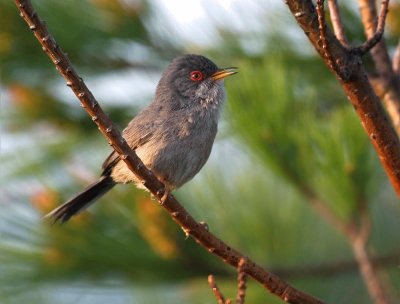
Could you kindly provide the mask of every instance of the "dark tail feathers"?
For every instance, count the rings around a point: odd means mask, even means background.
[[[45,218],[50,218],[57,222],[59,221],[63,223],[69,220],[73,216],[77,214],[88,207],[113,187],[115,183],[110,176],[102,176],[99,180],[85,188],[85,189],[72,198],[62,205],[52,211],[45,216]]]

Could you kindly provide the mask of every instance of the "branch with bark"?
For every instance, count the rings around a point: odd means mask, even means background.
[[[300,0],[298,1],[287,1],[290,10],[316,50],[330,69],[338,78],[342,87],[356,111],[362,124],[379,156],[382,164],[396,192],[400,196],[400,144],[398,136],[388,120],[378,98],[373,90],[363,65],[361,56],[370,51],[380,78],[374,80],[375,91],[380,87],[381,96],[385,96],[387,110],[395,126],[399,119],[398,94],[397,83],[400,77],[396,77],[385,44],[382,38],[388,9],[389,1],[383,0],[378,18],[376,13],[374,1],[359,1],[362,18],[367,35],[367,40],[359,46],[352,48],[345,35],[338,5],[336,0],[329,0],[329,6],[334,33],[332,32],[326,23],[325,17],[324,0],[317,0],[315,8],[311,0]],[[338,231],[342,232],[351,246],[367,289],[375,303],[383,304],[390,303],[388,293],[378,273],[372,258],[368,251],[367,246],[370,236],[371,224],[366,202],[360,200],[358,217],[349,223],[340,219],[322,202],[318,198],[311,189],[303,189],[303,194],[307,197],[313,208],[333,225]],[[395,55],[394,65],[397,60]]]
[[[388,114],[398,135],[400,136],[400,78],[398,72],[396,74],[396,62],[399,60],[396,55],[393,58],[393,64],[389,55],[385,40],[382,39],[377,43],[375,47],[371,49],[371,54],[374,64],[377,76],[371,78],[377,95],[382,99]],[[359,0],[359,8],[363,25],[367,38],[370,39],[375,35],[374,33],[379,31],[383,32],[384,21],[387,13],[389,1],[382,1],[381,7],[381,11],[378,19],[377,14],[375,1],[363,0]],[[375,84],[378,84],[380,89],[375,88]]]
[[[388,119],[383,108],[368,79],[366,71],[362,64],[362,57],[363,53],[376,44],[382,36],[378,34],[373,36],[365,43],[359,47],[350,48],[340,42],[324,21],[323,1],[317,1],[318,12],[311,0],[287,0],[286,2],[292,14],[326,64],[339,80],[342,87],[349,99],[360,119],[363,127],[370,139],[372,144],[377,152],[383,167],[393,187],[400,197],[400,143],[399,138]],[[383,13],[383,17],[387,16]]]
[[[247,288],[246,284],[247,276],[244,270],[244,267],[247,262],[245,259],[241,259],[239,262],[237,270],[238,273],[237,278],[238,285],[237,286],[236,304],[244,304],[245,302],[246,288]],[[215,279],[213,275],[209,275],[208,280],[209,285],[211,288],[216,298],[218,304],[230,304],[233,302],[229,299],[225,300],[223,294],[217,285],[215,281]]]
[[[165,191],[165,187],[144,165],[135,153],[130,148],[115,125],[103,111],[95,98],[73,67],[69,59],[59,46],[33,8],[30,0],[15,0],[21,16],[25,20],[46,53],[55,65],[57,70],[65,79],[68,85],[73,91],[93,121],[98,127],[101,132],[108,140],[110,144],[125,162],[130,170],[142,181],[144,185],[154,196],[175,222],[180,225],[187,235],[192,237],[209,252],[217,256],[227,263],[237,268],[240,260],[244,259],[247,261],[242,271],[262,284],[267,290],[289,303],[299,303],[319,304],[323,302],[303,292],[296,289],[275,275],[269,272],[225,243],[209,232],[205,225],[197,222],[182,206],[173,195]]]

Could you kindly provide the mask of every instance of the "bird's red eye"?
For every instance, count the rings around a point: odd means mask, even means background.
[[[202,80],[204,76],[202,72],[200,71],[192,71],[190,74],[190,79],[193,81],[200,81]]]

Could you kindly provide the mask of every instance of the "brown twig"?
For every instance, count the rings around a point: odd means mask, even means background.
[[[350,45],[346,37],[344,29],[343,22],[342,23],[339,7],[337,1],[338,0],[328,0],[328,4],[332,23],[334,32],[337,38],[342,44],[344,46],[348,48]]]
[[[358,266],[368,291],[377,304],[387,304],[389,303],[385,288],[379,279],[378,271],[368,250],[367,245],[370,235],[371,227],[371,223],[367,207],[367,203],[364,201],[358,202],[360,207],[356,218],[349,222],[344,221],[328,208],[326,204],[320,200],[314,192],[310,189],[304,190],[302,192],[315,211],[324,218],[344,236],[352,249]]]
[[[238,284],[237,289],[236,304],[244,304],[246,292],[246,285],[247,275],[245,271],[245,267],[247,262],[247,258],[241,258],[238,264],[237,271],[238,272],[237,279]],[[221,291],[217,285],[213,276],[214,275],[209,275],[208,278],[208,282],[218,302],[218,304],[228,304],[232,303],[230,299],[225,300],[225,299]]]
[[[368,39],[364,43],[357,47],[353,48],[353,51],[357,52],[358,54],[363,55],[367,53],[369,51],[382,39],[384,31],[386,19],[388,11],[389,0],[382,0],[380,14],[379,13],[378,23],[375,32],[371,35],[369,35]],[[361,2],[366,2],[363,0],[361,0]],[[367,6],[373,5],[375,5],[370,3],[371,4]]]
[[[345,220],[332,211],[328,204],[319,198],[315,191],[306,185],[299,185],[294,178],[292,184],[296,184],[299,191],[304,197],[306,201],[315,212],[333,226],[336,230],[342,234],[350,246],[356,258],[356,265],[361,273],[367,288],[370,293],[372,298],[380,300],[375,303],[384,304],[388,302],[378,302],[387,298],[387,297],[378,275],[376,266],[372,257],[371,257],[367,248],[367,243],[370,236],[371,224],[367,207],[367,202],[361,200],[358,202],[359,210],[354,218],[350,221]],[[396,261],[399,261],[398,256]],[[304,270],[309,272],[309,269]]]
[[[370,236],[371,224],[367,206],[367,202],[363,201],[358,202],[360,207],[356,217],[352,221],[348,222],[339,217],[322,201],[318,197],[311,189],[302,186],[301,190],[302,194],[306,197],[311,206],[319,215],[325,219],[337,230],[342,233],[352,249],[358,266],[368,291],[377,304],[388,304],[388,297],[382,283],[380,281],[376,266],[373,262],[373,258],[371,257],[367,248],[367,244]]]
[[[378,97],[382,100],[387,112],[398,135],[400,136],[400,90],[397,88],[400,88],[400,77],[397,77],[395,73],[393,73],[393,76],[375,75],[369,75],[368,77],[371,84],[374,90]]]
[[[375,266],[371,263],[371,259],[366,248],[366,244],[362,242],[361,238],[356,240],[352,244],[353,252],[356,258],[364,281],[367,287],[369,293],[375,304],[389,304],[390,301],[386,293],[377,273]]]
[[[383,100],[385,107],[399,137],[400,135],[400,76],[394,72],[395,68],[394,67],[396,59],[395,55],[392,64],[385,41],[381,40],[371,51],[372,58],[378,75],[374,81],[380,85],[382,94],[378,96]],[[384,20],[382,20],[384,11],[386,6],[382,5],[379,20],[377,23],[378,16],[377,15],[375,1],[369,0],[359,0],[359,7],[361,18],[367,38],[372,38],[377,31],[377,26],[379,29],[379,23],[382,28]]]
[[[393,70],[395,74],[395,78],[396,76],[399,80],[400,78],[400,41],[399,41],[393,56],[392,65]]]
[[[189,235],[210,252],[217,256],[230,265],[237,267],[240,259],[245,257],[209,232],[204,226],[197,222],[193,218],[171,194],[165,194],[164,186],[144,165],[135,153],[128,145],[117,128],[103,111],[96,100],[83,81],[78,75],[65,54],[58,45],[34,10],[29,0],[14,0],[21,15],[35,35],[43,49],[50,58],[80,101],[83,107],[115,150],[126,163],[128,167],[143,183],[158,200],[160,204],[181,227]],[[259,282],[272,293],[289,303],[324,303],[319,300],[294,288],[273,274],[267,271],[249,259],[246,265],[246,273]]]
[[[348,224],[330,209],[328,204],[320,199],[316,193],[313,190],[306,186],[301,186],[299,190],[306,200],[306,201],[310,206],[319,216],[325,220],[331,225],[338,231],[344,235],[348,235],[351,233],[351,229]]]
[[[362,203],[359,212],[359,216],[360,220],[359,227],[356,229],[354,234],[350,236],[350,242],[363,279],[367,287],[369,293],[375,304],[389,304],[390,302],[386,291],[382,283],[379,278],[379,275],[367,248],[367,244],[370,236],[371,223],[369,214],[365,203]]]
[[[331,68],[336,70],[337,68],[334,62],[330,51],[329,50],[329,46],[327,42],[326,35],[326,28],[325,15],[324,4],[324,0],[317,0],[316,3],[317,3],[317,7],[316,7],[318,14],[318,21],[320,36],[321,41],[322,45],[322,49],[326,52],[324,52],[324,56],[326,57],[327,61],[328,64]]]
[[[375,34],[378,30],[377,29],[378,23],[382,24],[383,21],[377,22],[377,17],[376,6],[375,1],[369,0],[358,0],[361,19],[367,39],[371,39]],[[386,40],[382,40],[371,50],[371,54],[374,61],[375,66],[380,76],[386,79],[392,78],[393,72],[390,59],[385,41]],[[382,16],[382,11],[382,7],[380,16]]]
[[[238,275],[237,279],[238,283],[237,291],[236,304],[245,304],[246,287],[247,289],[246,284],[247,276],[245,271],[245,267],[247,262],[246,259],[242,258],[239,262],[237,270],[238,271]]]
[[[213,275],[209,275],[208,277],[208,281],[209,285],[211,288],[213,292],[215,297],[216,297],[218,304],[225,304],[226,302],[224,297],[222,293],[216,283]]]

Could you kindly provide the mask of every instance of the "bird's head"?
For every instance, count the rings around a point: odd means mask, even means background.
[[[157,95],[163,95],[168,96],[168,102],[176,102],[178,107],[186,107],[195,104],[202,103],[203,105],[220,103],[224,98],[224,94],[223,79],[238,72],[237,69],[233,67],[223,69],[219,68],[210,60],[203,56],[191,54],[177,57],[170,64],[164,72],[157,88]]]

